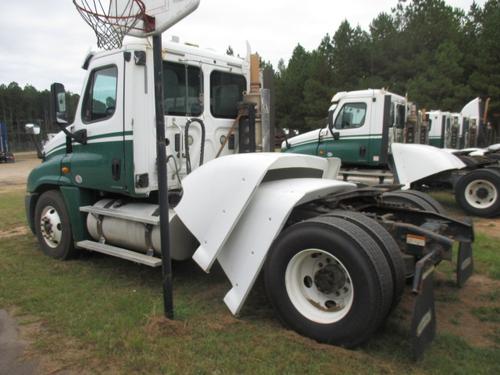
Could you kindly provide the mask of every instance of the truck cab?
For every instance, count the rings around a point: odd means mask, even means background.
[[[146,71],[153,64],[151,47],[144,43],[127,45],[119,50],[90,54],[87,58],[84,67],[87,73],[74,121],[66,129],[71,133],[86,133],[86,143],[73,142],[67,143],[65,134],[61,132],[45,145],[44,154],[45,162],[37,169],[54,182],[74,183],[81,188],[123,194],[135,197],[144,197],[157,190],[156,165],[155,133],[149,125],[154,119],[154,77]],[[163,56],[164,104],[169,157],[168,168],[176,173],[168,174],[168,184],[171,189],[179,188],[180,180],[187,172],[186,156],[189,152],[189,161],[193,168],[205,160],[213,159],[223,144],[221,155],[236,152],[237,145],[233,141],[225,143],[225,138],[237,115],[237,103],[243,100],[243,93],[248,91],[250,83],[248,59],[226,56],[184,44],[171,42],[164,44]],[[36,172],[30,180],[29,189],[36,191],[39,180]],[[61,175],[59,167],[47,171],[48,166],[57,164],[69,171]],[[192,123],[186,133],[186,123],[195,118],[203,123]]]
[[[332,104],[329,110],[329,120],[326,127],[303,134],[293,138],[288,141],[289,148],[285,142],[282,148],[283,152],[303,153],[327,157],[339,157],[344,165],[359,165],[376,167],[386,164],[390,146],[394,142],[402,142],[407,115],[406,98],[383,90],[368,90],[337,93],[332,99]]]
[[[441,148],[445,148],[445,134],[447,117],[445,113],[438,110],[435,110],[427,112],[429,119],[429,144],[436,147]]]

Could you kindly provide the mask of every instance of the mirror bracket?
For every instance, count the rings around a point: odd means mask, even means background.
[[[66,136],[69,140],[67,143],[67,152],[71,152],[71,147],[68,146],[68,144],[71,144],[71,139],[81,144],[87,144],[87,133],[85,129],[80,130],[74,133],[69,132],[66,127],[68,124],[67,118],[66,101],[66,94],[65,90],[64,85],[58,83],[54,83],[51,85],[50,106],[50,113],[51,121],[57,125]]]

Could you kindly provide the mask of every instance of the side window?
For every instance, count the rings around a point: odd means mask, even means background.
[[[163,65],[164,100],[165,114],[179,116],[198,116],[202,114],[203,110],[203,81],[201,69],[197,67],[176,63],[168,62],[164,62]]]
[[[238,112],[237,103],[243,100],[243,92],[246,91],[246,81],[245,76],[217,71],[212,71],[210,79],[210,107],[212,115],[217,118],[222,118],[233,119],[237,117]]]
[[[104,120],[112,117],[116,109],[117,87],[118,71],[116,66],[110,66],[93,71],[91,76],[87,85],[82,113],[83,122],[87,123]]]
[[[390,128],[396,127],[396,122],[395,107],[395,103],[391,103],[390,110]]]
[[[366,117],[367,105],[364,103],[346,103],[342,108],[336,119],[335,124],[335,129],[349,129],[358,128],[363,126]]]
[[[396,127],[399,129],[403,129],[405,126],[405,114],[406,116],[405,110],[405,106],[403,105],[398,104],[396,107]]]

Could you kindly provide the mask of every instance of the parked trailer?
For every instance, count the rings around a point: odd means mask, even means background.
[[[218,262],[232,285],[223,300],[233,314],[239,314],[258,276],[263,273],[267,293],[276,313],[287,326],[317,341],[354,348],[374,335],[400,300],[408,277],[413,279],[412,289],[415,299],[411,328],[414,357],[419,357],[435,335],[436,318],[434,309],[432,271],[441,260],[452,260],[452,243],[459,242],[457,281],[462,286],[472,272],[473,227],[470,221],[460,221],[446,216],[439,204],[427,195],[411,191],[403,192],[396,186],[361,188],[352,183],[335,180],[341,163],[338,159],[303,155],[255,152],[265,138],[258,121],[265,122],[266,107],[259,82],[258,58],[240,59],[178,44],[161,45],[161,32],[196,8],[198,1],[171,0],[169,16],[178,18],[164,20],[155,7],[156,27],[153,32],[153,43],[137,42],[89,55],[85,61],[86,76],[74,123],[66,124],[65,95],[62,85],[53,84],[51,114],[63,130],[43,146],[43,161],[28,177],[26,204],[27,218],[43,252],[53,258],[64,260],[74,257],[81,251],[96,251],[152,267],[162,266],[169,271],[167,257],[180,261],[192,259],[207,273]],[[166,172],[168,179],[168,199],[162,200],[162,175]],[[150,19],[142,17],[134,26],[133,35],[145,36],[136,28]],[[159,155],[166,150],[168,154],[165,164],[155,157],[155,144]],[[165,250],[165,229],[170,235],[170,251]],[[165,121],[166,137],[157,136]],[[162,204],[168,204],[167,217],[161,212]],[[157,93],[163,94],[165,100],[154,101]],[[154,2],[143,1],[146,12]],[[171,287],[166,273],[163,285]]]

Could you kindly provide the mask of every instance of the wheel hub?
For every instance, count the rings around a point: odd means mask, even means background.
[[[487,209],[493,205],[494,205],[498,198],[498,192],[497,188],[494,184],[487,180],[475,180],[470,182],[467,186],[465,190],[465,198],[468,204],[473,207],[477,209]]]
[[[343,318],[348,312],[353,304],[354,292],[354,286],[348,271],[342,262],[329,252],[318,249],[306,249],[299,252],[289,261],[285,274],[285,283],[287,292],[291,302],[303,316],[313,321],[324,324],[335,322]]]
[[[60,217],[56,209],[52,206],[48,206],[43,209],[40,219],[40,230],[43,238],[46,244],[51,247],[54,248],[58,246],[61,240],[62,236],[62,225]]]
[[[339,265],[335,264],[328,264],[323,268],[317,271],[314,277],[314,282],[316,286],[319,291],[326,294],[330,294],[336,292],[344,286],[346,282],[346,277]]]
[[[477,190],[476,195],[479,199],[486,199],[488,197],[488,193],[489,194],[487,189],[481,187]]]

